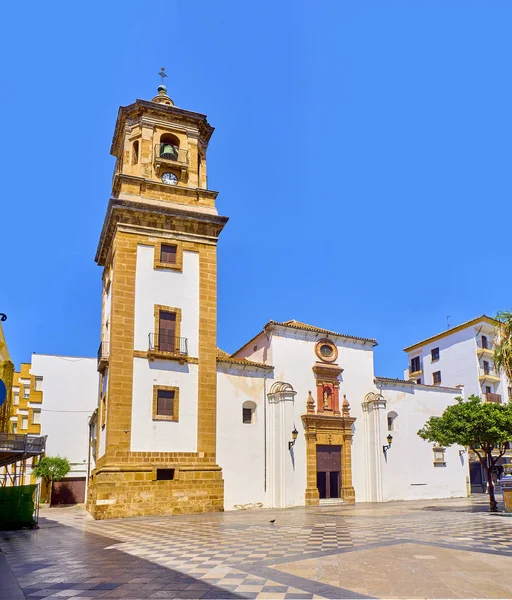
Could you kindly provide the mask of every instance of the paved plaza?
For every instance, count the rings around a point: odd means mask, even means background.
[[[512,598],[512,519],[487,513],[487,497],[468,499],[377,504],[337,505],[281,510],[251,510],[223,513],[94,521],[81,506],[41,510],[40,529],[31,531],[0,532],[0,598],[7,600],[22,598],[72,598],[79,600],[98,598],[256,598],[260,599],[345,598]]]

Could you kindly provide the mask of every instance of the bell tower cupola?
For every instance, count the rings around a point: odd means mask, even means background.
[[[151,101],[137,100],[131,105],[120,108],[110,152],[116,159],[112,196],[129,200],[135,196],[150,199],[197,206],[215,211],[215,193],[207,190],[206,155],[209,142],[214,129],[204,115],[177,107],[167,93],[167,88],[162,81],[158,88],[158,93]],[[166,77],[163,68],[159,76]]]

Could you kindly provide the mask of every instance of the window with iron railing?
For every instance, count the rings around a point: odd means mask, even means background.
[[[188,338],[177,337],[173,335],[164,334],[160,334],[149,333],[149,350],[184,356],[188,356]]]
[[[418,356],[411,359],[410,368],[411,369],[409,369],[411,373],[421,371],[421,368],[420,357]]]

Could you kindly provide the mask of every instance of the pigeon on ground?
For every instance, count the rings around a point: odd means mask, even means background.
[[[275,523],[275,519],[273,519],[269,521],[269,523],[274,524]]]

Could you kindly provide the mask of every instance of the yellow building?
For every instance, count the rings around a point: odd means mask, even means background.
[[[43,394],[41,390],[42,378],[30,374],[31,367],[30,363],[22,363],[19,372],[13,372],[12,385],[10,395],[8,424],[10,433],[25,435],[41,435],[41,410]],[[19,485],[34,483],[34,479],[30,472],[37,458],[17,462],[3,468],[0,473],[0,484],[11,485],[15,482]]]
[[[12,429],[10,423],[12,396],[12,389],[14,366],[9,354],[1,323],[0,321],[0,378],[5,384],[7,393],[5,401],[0,408],[0,433],[12,433]]]
[[[31,367],[30,363],[21,363],[19,372],[14,373],[12,389],[11,416],[10,415],[11,429],[12,433],[38,435],[41,433],[41,411],[43,395],[42,392],[42,378],[35,376],[30,373]]]

